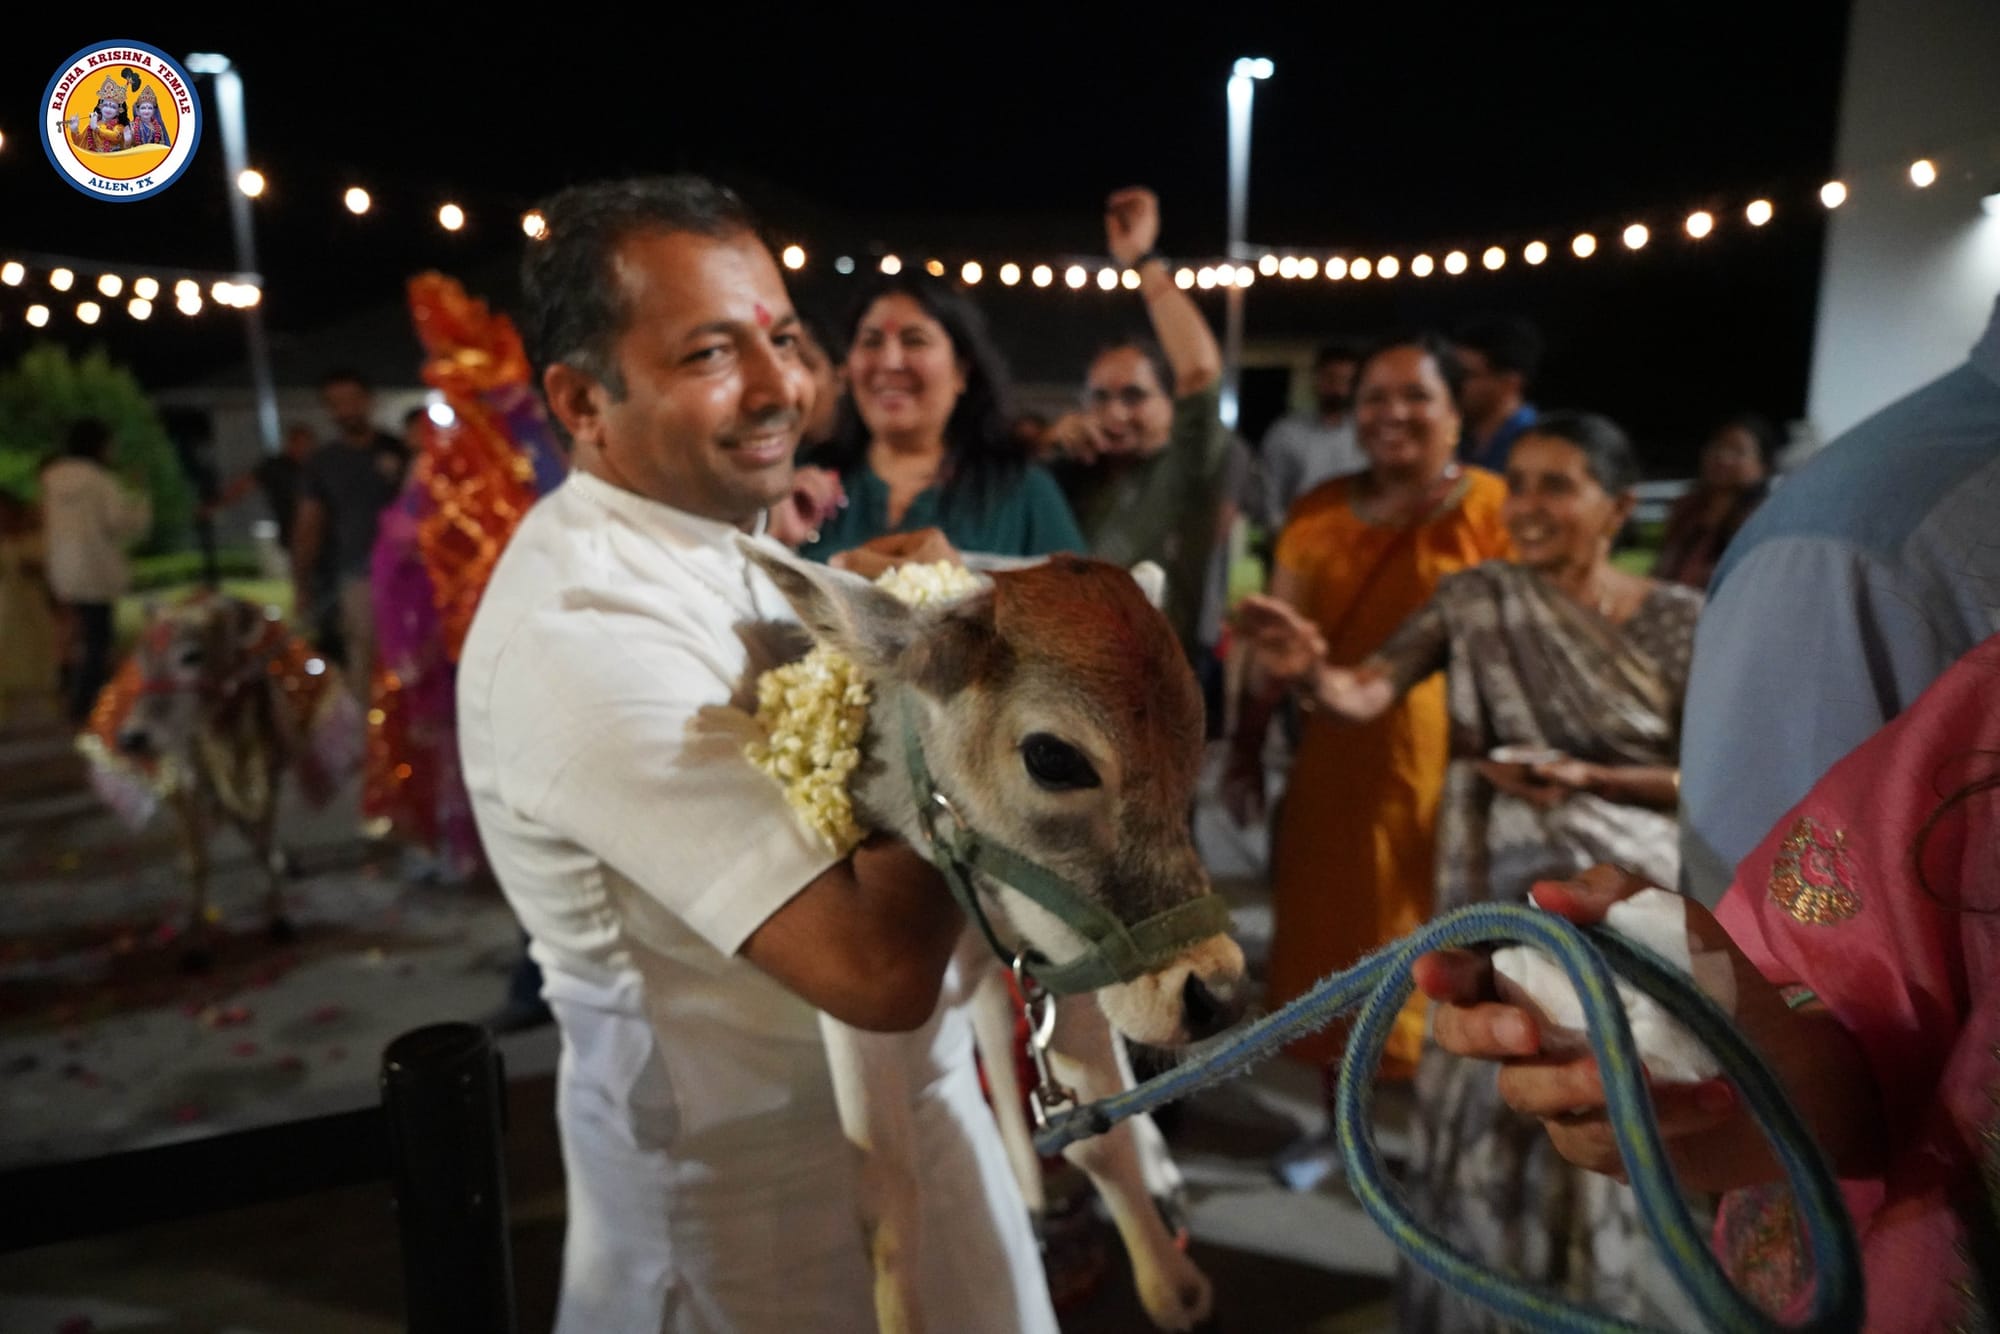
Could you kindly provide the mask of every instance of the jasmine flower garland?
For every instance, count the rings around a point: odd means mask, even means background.
[[[763,673],[758,682],[756,718],[766,737],[744,748],[752,764],[781,783],[789,803],[832,851],[843,856],[860,842],[865,832],[856,824],[848,781],[858,764],[871,693],[867,679],[846,655],[820,644],[798,661]],[[927,565],[905,565],[885,572],[875,583],[914,607],[952,601],[982,587],[980,578],[957,564],[941,562]]]

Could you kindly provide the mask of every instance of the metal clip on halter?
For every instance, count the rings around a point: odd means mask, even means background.
[[[1036,1071],[1037,1082],[1029,1097],[1030,1107],[1037,1131],[1046,1129],[1055,1115],[1078,1104],[1077,1095],[1055,1076],[1049,1052],[1056,1021],[1055,998],[1037,982],[1027,968],[1027,954],[1023,952],[1015,954],[1012,966],[1014,978],[1022,993],[1029,1025],[1029,1049]]]

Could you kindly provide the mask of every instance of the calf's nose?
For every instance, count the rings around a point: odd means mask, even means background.
[[[132,756],[145,756],[152,750],[151,735],[145,730],[137,729],[126,729],[119,732],[117,739],[117,745],[120,752]]]
[[[1225,984],[1212,987],[1191,970],[1185,980],[1182,997],[1184,1025],[1191,1039],[1206,1038],[1229,1028],[1241,1018],[1246,1007],[1241,985]]]

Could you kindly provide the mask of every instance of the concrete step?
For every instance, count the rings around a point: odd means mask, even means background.
[[[0,734],[0,807],[88,790],[88,763],[75,746],[75,734],[65,725],[48,724],[29,728],[16,728]]]

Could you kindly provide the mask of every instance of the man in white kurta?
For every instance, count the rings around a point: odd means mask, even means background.
[[[738,230],[688,237],[651,222],[616,246],[630,328],[620,336],[624,390],[580,405],[573,374],[545,377],[551,404],[577,441],[576,471],[524,519],[495,570],[462,653],[457,686],[464,769],[487,855],[530,937],[564,1039],[557,1099],[570,1200],[558,1334],[868,1331],[875,1323],[855,1197],[855,1154],[841,1135],[815,1006],[777,978],[791,966],[757,936],[836,879],[841,864],[793,817],[778,786],[746,760],[757,674],[797,655],[799,631],[783,599],[734,545],[742,525],[662,502],[661,493],[713,511],[742,512],[744,497],[781,492],[755,431],[799,416],[782,283],[761,244]],[[1024,1211],[979,1089],[963,1016],[938,1012],[911,1040],[921,1170],[926,1182],[924,1295],[939,1330],[1054,1330],[1055,1322]],[[716,369],[707,353],[723,326],[735,368]],[[846,938],[835,930],[807,948],[839,952]],[[708,413],[717,425],[691,435],[688,414]]]

